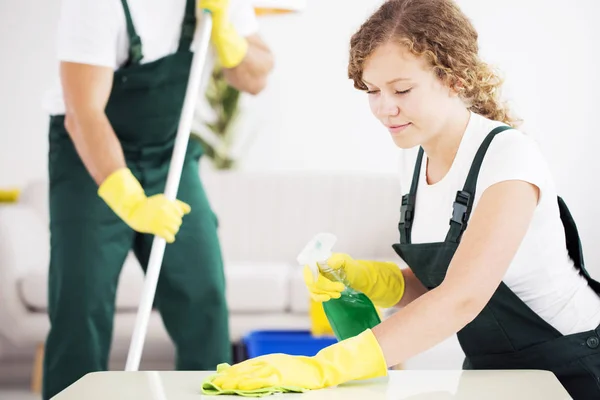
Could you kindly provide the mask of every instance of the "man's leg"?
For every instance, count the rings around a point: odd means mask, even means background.
[[[194,157],[188,156],[183,169],[177,198],[191,205],[191,213],[183,217],[183,222],[173,244],[167,244],[155,298],[166,329],[176,345],[176,369],[181,370],[205,370],[215,369],[218,364],[224,362],[231,363],[231,347],[228,323],[228,313],[225,295],[225,283],[220,245],[217,233],[217,220],[210,207],[198,175],[198,163]],[[148,193],[163,193],[168,167],[168,162],[165,167],[146,172],[145,187]],[[135,243],[136,252],[141,264],[146,267],[148,260],[153,238],[147,235],[139,235]]]
[[[108,357],[112,335],[115,295],[119,274],[125,258],[133,240],[133,232],[113,214],[96,193],[97,187],[81,163],[69,141],[57,133],[50,141],[50,211],[51,249],[48,286],[49,315],[51,327],[45,344],[43,398],[49,399],[88,373],[107,369]]]

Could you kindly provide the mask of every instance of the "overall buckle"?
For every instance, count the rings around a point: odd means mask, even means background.
[[[470,212],[471,204],[471,194],[465,191],[458,191],[456,197],[455,201],[453,204],[453,211],[451,221],[456,223],[462,226],[466,223]]]
[[[414,217],[415,201],[415,196],[413,195],[407,194],[402,197],[402,200],[400,214],[400,224],[409,227]]]

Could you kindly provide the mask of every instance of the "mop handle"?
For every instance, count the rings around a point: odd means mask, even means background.
[[[186,153],[202,76],[208,51],[212,26],[212,17],[209,11],[203,10],[200,28],[196,30],[195,48],[182,111],[166,183],[164,195],[171,200],[175,200],[178,191],[182,169]],[[126,364],[126,371],[138,371],[142,352],[159,276],[166,244],[165,239],[154,236],[144,284]]]

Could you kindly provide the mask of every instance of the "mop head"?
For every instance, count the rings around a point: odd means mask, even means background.
[[[212,383],[213,379],[223,371],[231,366],[228,364],[224,363],[217,366],[217,373],[206,378],[202,385],[202,393],[206,395],[238,395],[246,397],[262,397],[282,393],[300,393],[307,392],[308,389],[297,387],[270,387],[252,390],[247,390],[221,389]]]

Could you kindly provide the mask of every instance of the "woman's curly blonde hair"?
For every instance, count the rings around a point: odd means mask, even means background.
[[[349,78],[354,81],[354,87],[361,90],[368,90],[362,80],[363,69],[365,61],[378,46],[393,41],[406,46],[414,55],[426,57],[438,77],[446,84],[456,90],[472,111],[490,119],[500,121],[512,126],[518,125],[518,121],[513,118],[507,105],[499,101],[502,79],[478,56],[478,34],[469,20],[452,0],[387,0],[359,29],[351,38],[348,71]]]

